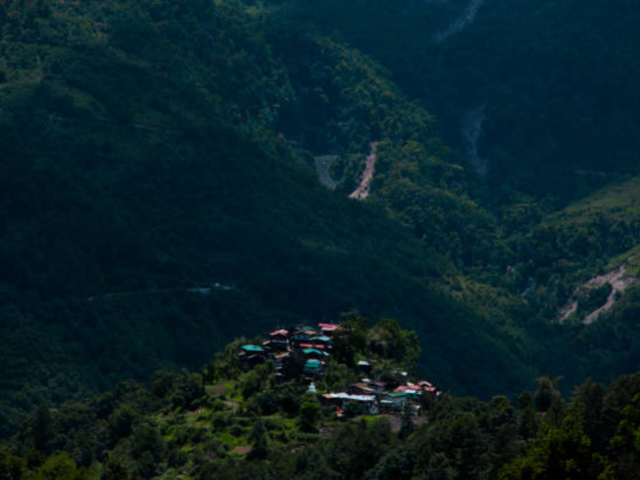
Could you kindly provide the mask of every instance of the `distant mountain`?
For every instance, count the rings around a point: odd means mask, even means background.
[[[393,79],[414,97],[420,98],[441,123],[448,142],[466,153],[461,131],[469,112],[483,106],[486,115],[477,147],[489,166],[487,180],[493,189],[492,197],[502,200],[514,189],[541,196],[550,195],[567,199],[582,195],[619,173],[638,173],[638,163],[635,152],[640,124],[638,80],[640,76],[638,53],[640,34],[635,26],[640,19],[640,7],[633,1],[617,1],[614,7],[605,0],[514,1],[494,0],[462,0],[417,2],[412,0],[343,2],[332,0],[288,0],[281,14],[295,25],[302,21],[321,31],[336,35],[379,61],[392,72]]]

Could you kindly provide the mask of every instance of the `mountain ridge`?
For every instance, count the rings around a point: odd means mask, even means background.
[[[499,2],[488,2],[474,24],[442,44],[441,66],[431,69],[431,49],[402,84],[395,82],[405,69],[398,66],[413,50],[396,49],[394,62],[377,42],[359,52],[373,30],[396,23],[404,1],[389,3],[379,12],[372,1],[344,6],[337,24],[317,12],[330,11],[332,2],[286,3],[286,8],[265,10],[260,2],[153,0],[72,4],[42,1],[1,3],[0,162],[0,328],[6,343],[0,361],[5,376],[0,393],[6,433],[24,412],[44,401],[84,398],[131,376],[140,380],[159,367],[197,367],[234,336],[304,318],[330,320],[354,308],[371,317],[391,317],[420,332],[425,352],[420,366],[443,386],[488,398],[497,392],[515,394],[539,374],[565,375],[568,389],[590,375],[604,381],[634,369],[638,291],[632,286],[608,316],[588,327],[550,323],[576,286],[640,243],[634,207],[635,179],[620,188],[610,184],[600,191],[596,209],[590,197],[555,198],[519,188],[518,182],[477,178],[457,144],[443,141],[459,134],[459,122],[450,120],[469,100],[459,84],[446,82],[454,61],[497,18]],[[379,141],[369,197],[363,203],[347,199],[357,186],[373,141]],[[476,151],[481,158],[497,159],[484,143],[496,130],[495,102],[488,102],[487,117]],[[319,184],[312,158],[328,154],[336,157],[326,173],[337,182],[332,192]],[[446,8],[432,18],[421,5],[407,25],[420,20],[433,27],[452,13]],[[423,86],[440,85],[427,97],[409,84],[426,72],[433,75]],[[235,285],[232,291],[193,292],[188,290],[217,283]],[[394,42],[429,33],[406,27]],[[588,178],[577,190],[590,192],[604,181]],[[146,292],[155,294],[98,298],[113,292]],[[364,20],[339,29],[351,15]],[[531,179],[526,160],[518,174]],[[292,27],[301,12],[307,20]]]

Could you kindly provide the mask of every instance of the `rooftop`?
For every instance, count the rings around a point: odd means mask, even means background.
[[[322,331],[328,332],[332,332],[342,327],[338,324],[329,324],[321,323],[320,322],[319,327]]]
[[[309,348],[324,349],[325,347],[325,345],[317,344],[305,343],[301,343],[299,346],[302,348]]]
[[[349,400],[367,402],[371,402],[375,401],[375,395],[355,395],[344,393],[331,393],[323,395],[324,398],[331,399]]]
[[[318,336],[316,337],[311,338],[311,341],[330,342],[331,340],[329,337],[325,336]]]
[[[406,392],[394,392],[389,394],[386,396],[393,398],[400,398],[405,397],[409,394]]]
[[[284,329],[280,329],[270,333],[270,336],[282,336],[280,335],[288,336],[288,331]]]
[[[247,352],[264,352],[264,350],[262,347],[254,345],[252,345],[248,344],[250,345],[245,345],[241,347],[241,349]]]
[[[374,390],[368,385],[364,383],[358,383],[356,384],[350,385],[349,389],[350,388],[357,388],[365,391],[369,391],[373,392]]]
[[[316,349],[312,348],[306,348],[302,351],[305,355],[314,354],[323,355],[327,355],[326,353]]]

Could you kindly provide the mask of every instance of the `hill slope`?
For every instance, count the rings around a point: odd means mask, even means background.
[[[352,2],[348,5],[335,0],[274,0],[287,6],[280,10],[281,17],[294,26],[299,24],[338,36],[379,61],[392,72],[392,78],[415,98],[419,98],[440,121],[447,141],[466,156],[463,131],[470,112],[483,106],[485,114],[477,149],[488,166],[489,198],[503,202],[512,198],[514,188],[541,197],[549,195],[567,200],[581,196],[620,173],[637,173],[635,142],[640,124],[637,107],[638,55],[639,35],[635,26],[640,15],[640,7],[632,1],[619,1],[614,9],[606,0],[517,1],[488,0],[480,2],[462,0],[417,2],[410,0]]]
[[[64,3],[45,1],[1,4],[0,125],[0,331],[2,337],[0,395],[5,429],[39,401],[82,397],[126,377],[144,378],[157,367],[199,366],[231,338],[288,323],[335,319],[343,311],[357,309],[370,318],[391,317],[420,333],[424,350],[420,368],[446,389],[483,396],[519,391],[541,372],[566,375],[568,388],[595,371],[604,380],[629,370],[637,353],[610,350],[636,336],[634,289],[611,313],[611,322],[588,326],[550,324],[575,287],[639,243],[637,223],[602,212],[574,222],[573,209],[589,208],[591,199],[558,211],[559,202],[541,202],[506,185],[507,194],[497,203],[464,164],[462,156],[442,143],[433,117],[391,80],[405,74],[374,42],[364,49],[394,69],[388,71],[365,54],[325,34],[330,24],[289,28],[299,13],[286,1],[267,11],[249,2],[142,1]],[[359,2],[339,11],[352,16],[365,13],[377,22],[348,24],[367,38],[390,22],[404,34],[418,34],[400,26],[428,18],[428,33],[456,18],[458,1],[430,17],[434,4],[415,5],[408,11],[397,3]],[[365,170],[372,143],[377,146],[368,202],[349,200]],[[313,167],[313,157],[333,158],[329,173],[336,190],[321,187]],[[483,22],[484,5],[472,25],[434,49],[449,48]],[[433,104],[441,111],[448,110],[442,93],[433,90]],[[432,80],[443,89],[450,84],[438,66]],[[362,46],[355,35],[344,29],[336,35]],[[444,112],[442,125],[450,137],[453,124]],[[467,100],[452,99],[454,117]],[[406,52],[398,47],[396,62],[407,61]],[[313,2],[314,8],[327,9],[331,2]],[[502,8],[498,1],[485,7]]]
[[[389,169],[395,151],[419,151],[435,181],[446,173],[452,188],[435,190],[435,196],[467,203],[458,186],[465,174],[448,172],[434,153],[443,150],[425,112],[405,99],[371,60],[326,38],[298,37],[308,56],[297,57],[287,48],[289,37],[268,25],[262,12],[227,2],[84,2],[80,4],[46,2],[2,4],[2,81],[0,88],[0,224],[2,371],[1,401],[8,423],[42,400],[82,397],[124,377],[143,378],[159,366],[199,365],[233,336],[308,318],[332,320],[342,311],[358,308],[368,316],[392,316],[425,334],[423,367],[455,389],[488,394],[499,388],[516,391],[534,373],[511,339],[514,334],[472,306],[458,303],[439,278],[457,270],[436,249],[416,240],[413,232],[374,206],[359,204],[343,195],[356,181],[372,139],[383,142],[379,173]],[[306,148],[341,153],[342,186],[332,194],[315,179],[310,152],[293,146],[279,131],[300,142],[307,138]],[[480,373],[488,370],[501,373],[490,378]]]

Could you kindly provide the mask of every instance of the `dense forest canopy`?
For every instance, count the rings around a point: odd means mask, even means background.
[[[370,318],[391,317],[419,333],[423,353],[418,363],[421,372],[457,394],[516,396],[540,375],[563,376],[565,394],[590,376],[604,382],[637,371],[640,356],[639,289],[633,282],[640,266],[635,147],[638,127],[638,6],[632,2],[576,1],[332,1],[135,0],[74,2],[1,0],[0,5],[0,327],[0,436],[13,433],[23,414],[46,402],[52,405],[100,393],[126,377],[145,381],[157,368],[199,367],[233,338],[296,321],[335,321],[341,312],[357,309]],[[375,167],[365,202],[350,200],[372,155]],[[319,184],[318,159],[328,162],[324,173],[332,189]]]
[[[483,105],[486,114],[479,146],[481,155],[489,162],[488,182],[495,188],[494,193],[509,196],[513,188],[540,196],[549,195],[572,198],[617,175],[637,172],[635,145],[639,127],[637,80],[640,74],[637,48],[640,38],[636,27],[640,13],[634,1],[620,1],[613,5],[605,0],[519,1],[494,0],[476,1],[451,0],[446,2],[401,0],[384,2],[369,0],[355,2],[292,0],[275,2],[283,7],[280,14],[295,24],[301,20],[324,32],[331,32],[378,60],[392,72],[392,78],[414,97],[421,99],[438,118],[450,143],[464,148],[460,133],[467,112]]]
[[[382,412],[363,412],[362,399],[372,397],[354,395],[343,410],[326,401],[329,391],[363,387],[363,383],[347,386],[362,374],[355,360],[366,357],[374,368],[362,382],[393,389],[395,385],[431,385],[411,372],[397,371],[411,365],[418,339],[415,332],[404,330],[392,319],[382,319],[371,325],[353,312],[343,317],[340,328],[327,339],[332,346],[325,374],[316,376],[311,390],[291,351],[285,364],[278,364],[279,354],[251,367],[242,351],[250,346],[256,349],[263,338],[254,338],[252,346],[242,337],[233,342],[200,372],[157,372],[148,385],[126,380],[105,394],[85,402],[66,402],[53,410],[43,404],[23,421],[16,435],[0,443],[0,476],[11,480],[36,479],[67,480],[157,478],[231,479],[264,478],[383,480],[498,478],[504,480],[568,478],[577,480],[636,479],[640,470],[638,451],[640,384],[639,374],[622,376],[606,387],[590,379],[578,387],[569,403],[558,391],[560,379],[538,378],[535,390],[522,392],[518,397],[494,396],[489,402],[457,397],[445,392],[425,393]],[[302,333],[296,328],[270,333],[272,338]],[[400,392],[381,397],[406,398]]]

